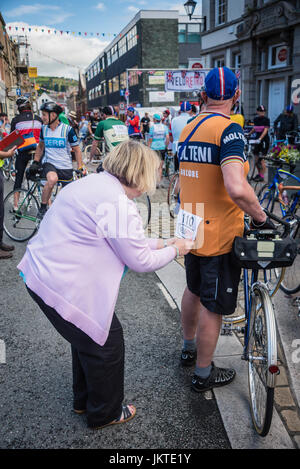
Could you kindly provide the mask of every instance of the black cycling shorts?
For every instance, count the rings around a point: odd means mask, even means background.
[[[225,316],[233,314],[236,308],[239,284],[241,273],[241,268],[236,265],[232,259],[231,253],[215,257],[201,257],[191,254],[185,255],[185,262],[187,282],[188,289],[195,295],[199,297],[202,304],[211,312]]]
[[[56,172],[58,177],[59,182],[61,182],[63,186],[73,181],[73,169],[57,169],[53,164],[49,163],[44,163],[42,166],[43,170],[42,174],[42,178],[47,178],[47,174],[50,172]]]
[[[259,144],[254,145],[253,151],[254,155],[259,155],[260,153],[264,156],[266,156],[269,150],[270,143],[269,139],[264,140]]]

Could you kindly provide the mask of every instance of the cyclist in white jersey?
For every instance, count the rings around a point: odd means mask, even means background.
[[[38,214],[37,218],[41,220],[47,211],[47,207],[53,188],[59,179],[64,186],[73,180],[73,171],[71,149],[74,153],[79,171],[83,169],[82,156],[77,135],[72,127],[59,121],[58,115],[63,111],[60,106],[53,102],[46,102],[41,107],[43,124],[40,136],[40,140],[35,154],[34,161],[30,168],[30,173],[34,174],[40,167],[40,163],[42,159],[43,176],[47,181],[43,190],[41,208]]]

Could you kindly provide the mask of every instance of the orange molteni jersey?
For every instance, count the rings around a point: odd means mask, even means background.
[[[245,138],[242,128],[237,124],[232,122],[229,116],[219,114],[206,120],[196,131],[183,149],[180,159],[180,190],[181,208],[186,215],[185,219],[189,219],[189,214],[198,215],[201,221],[197,229],[196,246],[192,253],[199,256],[210,257],[217,256],[229,253],[232,249],[234,238],[243,235],[244,227],[244,213],[232,200],[225,189],[222,171],[222,167],[231,163],[238,163],[244,165],[246,178],[249,168],[244,152]],[[180,135],[179,148],[181,147],[190,134],[200,121],[205,119],[210,113],[202,113],[185,127]]]

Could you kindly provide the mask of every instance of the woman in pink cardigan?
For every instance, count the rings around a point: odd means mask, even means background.
[[[57,330],[72,346],[74,409],[76,413],[87,413],[88,426],[95,429],[108,425],[126,422],[135,416],[136,408],[131,405],[123,405],[124,391],[124,345],[122,328],[114,312],[121,280],[127,268],[140,272],[152,272],[165,266],[177,256],[187,254],[192,247],[192,242],[178,239],[162,240],[149,239],[145,237],[141,219],[133,199],[145,192],[151,193],[155,190],[160,166],[160,161],[157,154],[141,143],[131,140],[118,145],[106,158],[103,165],[105,171],[99,174],[93,174],[69,185],[60,193],[42,221],[37,235],[29,242],[25,255],[18,266],[29,293]]]

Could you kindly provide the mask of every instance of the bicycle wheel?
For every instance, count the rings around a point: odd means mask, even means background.
[[[249,340],[247,348],[248,356],[248,378],[250,398],[250,403],[252,419],[256,430],[259,435],[263,437],[268,434],[271,424],[273,412],[274,396],[274,390],[276,382],[276,375],[278,374],[277,355],[277,340],[275,318],[273,306],[267,288],[262,284],[258,283],[253,286],[252,295],[252,300],[251,315],[249,327]]]
[[[6,181],[7,179],[7,182],[10,178],[10,169],[11,163],[10,159],[5,159],[2,168],[3,175]]]
[[[19,190],[12,191],[4,198],[4,230],[11,239],[18,242],[22,242],[30,239],[35,233],[38,227],[36,217],[39,210],[39,204],[35,196],[24,189],[17,189]],[[17,191],[19,195],[18,211],[14,213],[14,195]]]
[[[256,170],[255,157],[252,153],[249,153],[247,158],[249,165],[249,171],[247,179],[251,186],[253,184],[253,180],[255,173]]]
[[[292,230],[290,236],[296,241],[298,249],[298,255],[295,260],[292,266],[285,269],[285,274],[282,282],[280,288],[285,294],[290,295],[297,294],[300,290],[300,255],[299,257],[300,251],[300,224],[298,223]],[[290,217],[288,216],[283,219],[290,219]]]
[[[96,162],[94,161],[96,160],[90,161],[90,154],[92,146],[92,144],[88,145],[87,145],[84,152],[84,162],[85,164],[90,162],[92,163]],[[95,152],[95,156],[97,159],[96,163],[101,161],[102,157],[100,156],[102,155],[99,148],[97,147]]]
[[[143,221],[143,228],[146,229],[150,222],[151,216],[151,202],[149,197],[147,194],[143,194],[138,198],[133,200],[136,204]]]
[[[175,209],[178,209],[179,197],[179,173],[175,173],[171,179],[168,190],[167,202],[169,207],[170,214],[172,218],[175,218],[177,214]]]
[[[274,209],[275,201],[275,188],[273,187],[270,188],[268,184],[265,184],[260,190],[258,194],[258,199],[261,206],[266,209],[271,213],[273,213]]]

